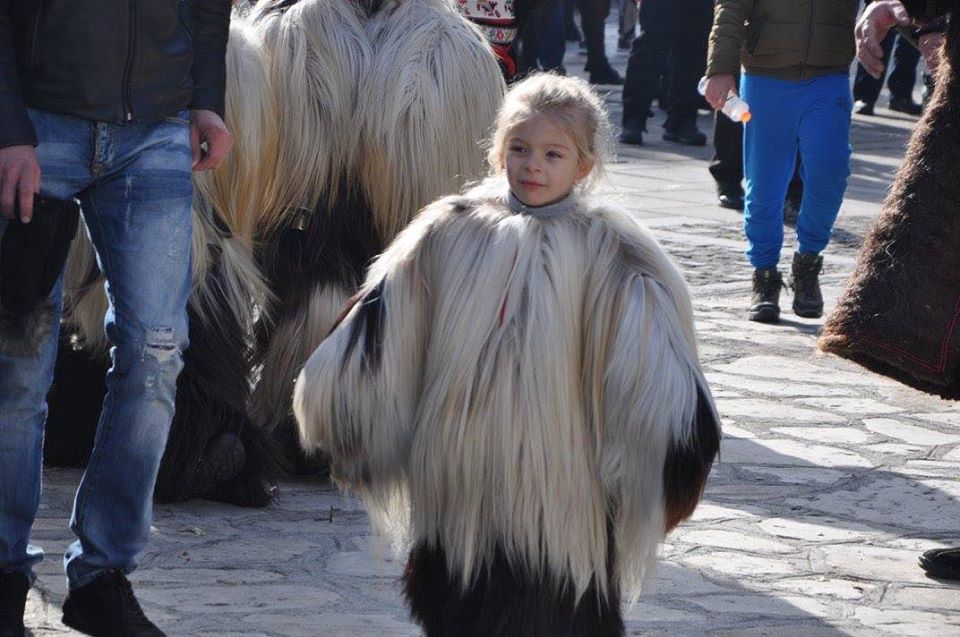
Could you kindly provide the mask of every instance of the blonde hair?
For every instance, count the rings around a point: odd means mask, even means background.
[[[507,141],[516,128],[539,114],[549,118],[573,140],[580,160],[592,164],[591,172],[578,184],[586,190],[602,177],[606,160],[611,155],[612,139],[611,129],[602,100],[586,81],[578,78],[559,76],[552,73],[536,73],[514,85],[508,92],[498,113],[493,134],[488,143],[487,158],[493,175],[502,172]]]

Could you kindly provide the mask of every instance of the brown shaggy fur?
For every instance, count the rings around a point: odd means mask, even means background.
[[[918,389],[947,398],[960,398],[960,221],[960,19],[954,20],[947,37],[946,58],[939,72],[935,94],[911,138],[906,155],[879,216],[865,240],[855,270],[837,306],[825,324],[819,343],[821,349],[850,359],[870,369],[889,376]]]

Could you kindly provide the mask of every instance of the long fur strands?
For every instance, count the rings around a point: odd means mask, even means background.
[[[370,19],[367,28],[375,53],[366,79],[360,85],[356,116],[362,136],[361,178],[381,235],[389,238],[396,235],[422,207],[446,194],[458,192],[466,182],[481,178],[484,171],[482,140],[487,137],[505,88],[496,58],[482,34],[449,3],[439,0],[404,1],[392,9],[385,7]]]
[[[833,312],[825,322],[819,342],[820,349],[839,355],[926,392],[952,399],[960,399],[960,347],[956,327],[960,282],[958,242],[960,238],[960,15],[953,13],[933,96],[912,134],[904,160],[874,225],[866,236],[855,269]]]
[[[330,452],[332,475],[361,494],[378,525],[404,506],[391,500],[407,490],[411,501],[409,532],[412,542],[443,550],[449,571],[467,591],[501,551],[509,564],[533,577],[544,569],[570,584],[577,600],[595,583],[599,595],[636,594],[675,507],[692,512],[719,442],[719,422],[698,362],[689,297],[680,275],[656,242],[624,213],[578,202],[570,214],[547,220],[510,213],[500,183],[487,182],[463,197],[446,198],[426,209],[372,266],[356,303],[330,337],[312,354],[296,384],[294,405],[304,447]],[[664,480],[669,454],[692,448],[682,462],[698,461],[699,484],[679,490],[693,501],[676,502]],[[607,576],[613,537],[617,563]]]
[[[198,202],[217,211],[232,234],[250,250],[256,237],[272,230],[280,220],[280,215],[289,202],[283,200],[277,191],[280,183],[276,174],[280,140],[277,98],[260,32],[244,19],[232,21],[226,56],[226,125],[233,135],[234,145],[224,162],[217,170],[195,173],[194,182]]]
[[[329,204],[337,199],[339,186],[354,169],[359,133],[355,118],[358,86],[365,81],[373,51],[363,25],[365,14],[359,3],[340,0],[303,0],[294,4],[276,1],[258,3],[245,20],[257,30],[266,53],[270,71],[270,88],[275,93],[279,126],[279,150],[276,164],[260,169],[273,169],[275,193],[270,209],[261,211],[260,224],[268,233],[290,224],[301,209],[314,209],[320,203]]]

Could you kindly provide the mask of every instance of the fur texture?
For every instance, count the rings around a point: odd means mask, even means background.
[[[274,178],[278,182],[276,204],[260,256],[260,265],[277,297],[265,312],[273,324],[262,323],[258,330],[257,381],[249,411],[255,423],[289,441],[291,382],[311,352],[328,333],[344,301],[355,291],[369,262],[423,205],[483,174],[483,152],[479,145],[492,122],[505,88],[492,53],[477,31],[448,4],[439,0],[388,2],[379,7],[336,0],[303,0],[295,4],[261,3],[247,18],[263,39],[279,104],[281,152]]]
[[[328,451],[333,476],[362,495],[378,529],[407,534],[398,539],[439,552],[466,595],[502,557],[534,587],[541,572],[570,589],[574,604],[594,586],[602,599],[637,594],[665,529],[666,509],[690,513],[719,443],[719,422],[697,358],[690,300],[681,276],[657,243],[625,213],[580,202],[573,213],[547,220],[512,213],[505,204],[503,184],[487,182],[464,197],[447,198],[425,209],[370,268],[361,297],[327,340],[312,354],[296,384],[294,403],[304,448]],[[697,484],[666,485],[668,456],[677,449],[696,449],[679,460]]]
[[[843,356],[916,388],[948,398],[960,398],[960,274],[957,244],[960,239],[960,19],[953,19],[933,97],[911,137],[907,152],[878,218],[870,230],[862,248],[855,271],[837,305],[825,323],[819,343],[822,350]]]

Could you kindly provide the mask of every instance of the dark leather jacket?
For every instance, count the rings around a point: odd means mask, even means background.
[[[37,144],[25,107],[110,123],[132,123],[152,121],[176,113],[188,107],[207,109],[223,114],[225,86],[225,56],[231,0],[0,0],[0,147],[21,144]]]

